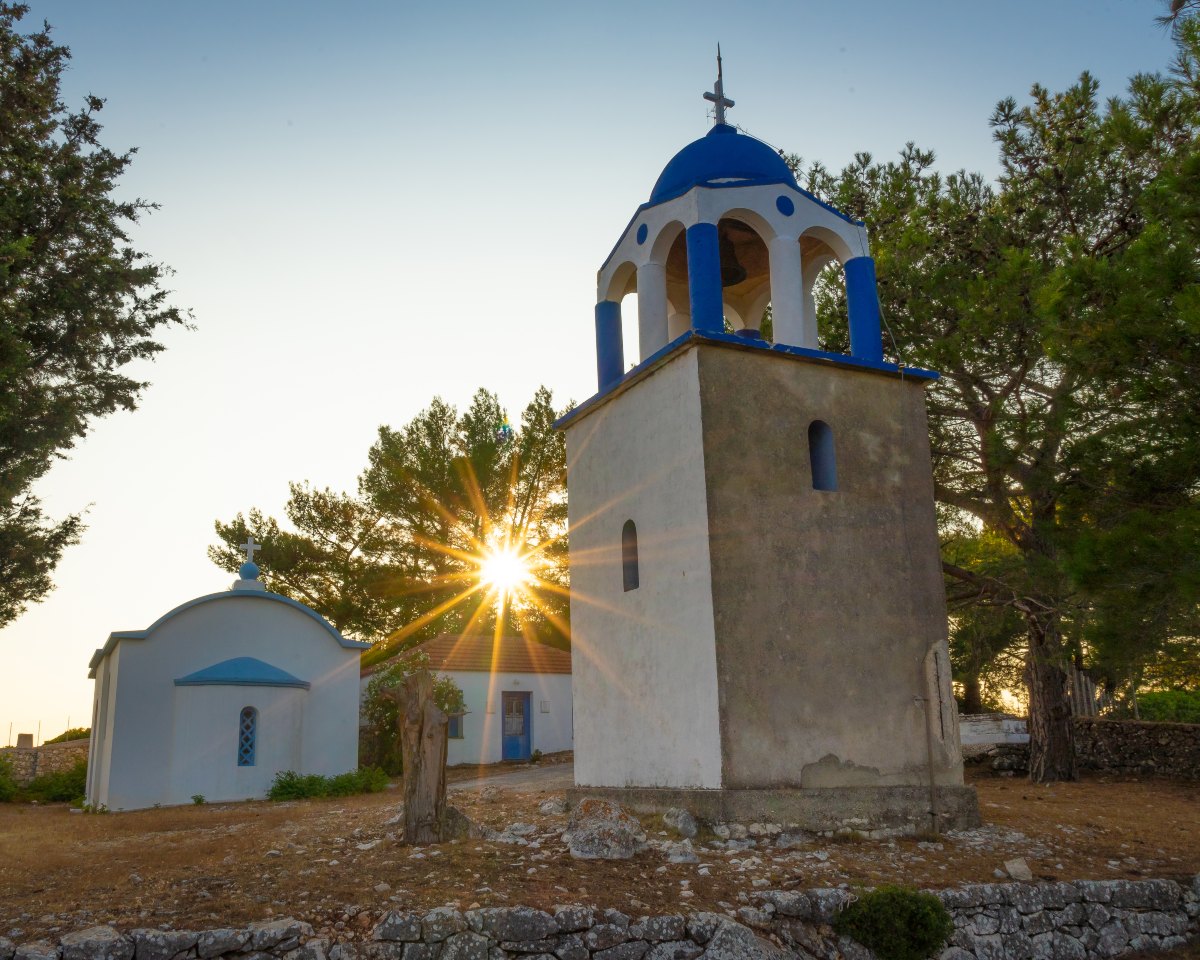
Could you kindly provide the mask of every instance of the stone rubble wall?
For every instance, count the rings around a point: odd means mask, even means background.
[[[1189,724],[1074,718],[1075,758],[1080,769],[1110,774],[1139,776],[1158,776],[1186,780],[1200,780],[1200,724]],[[999,743],[976,754],[974,762],[990,762],[993,769],[1003,772],[1024,773],[1028,771],[1029,744]]]
[[[36,777],[72,769],[79,761],[88,761],[90,739],[82,739],[55,743],[47,743],[35,748],[13,747],[0,748],[0,757],[8,761],[13,771],[14,778],[18,784],[24,786]]]
[[[447,906],[423,913],[390,911],[358,940],[344,930],[336,938],[315,936],[310,924],[292,918],[266,921],[244,927],[197,931],[133,930],[123,934],[110,927],[94,927],[64,935],[58,943],[38,941],[17,945],[0,937],[0,960],[393,960],[792,960],[871,960],[873,953],[832,931],[832,920],[855,896],[846,889],[820,889],[807,891],[762,891],[752,894],[758,905],[742,907],[734,917],[710,913],[631,918],[617,911],[573,905],[555,907],[551,913],[523,906],[460,910]],[[967,885],[936,892],[953,917],[955,931],[939,960],[1086,960],[1180,947],[1200,932],[1200,878],[1182,885],[1171,880],[1121,880]]]
[[[1179,779],[1200,780],[1200,724],[1191,724],[1108,720],[1078,717],[1075,721],[1076,755],[1079,763],[1084,769],[1142,775],[1160,775]]]

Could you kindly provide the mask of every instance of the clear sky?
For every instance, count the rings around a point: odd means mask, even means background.
[[[776,146],[839,169],[859,150],[892,157],[909,139],[937,152],[939,168],[998,172],[987,120],[997,99],[1025,96],[1034,81],[1061,90],[1087,68],[1115,95],[1134,72],[1165,70],[1173,51],[1154,0],[1081,0],[786,2],[398,2],[34,0],[26,26],[47,19],[74,54],[63,94],[73,106],[89,91],[106,98],[104,143],[140,151],[121,189],[162,205],[134,231],[137,246],[174,268],[175,303],[193,309],[196,329],[168,333],[166,353],[136,374],[152,381],[138,411],[104,419],[37,487],[54,515],[87,508],[88,530],[59,566],[54,593],[0,633],[0,744],[20,732],[54,734],[90,722],[89,656],[114,629],[142,629],[180,602],[227,587],[233,578],[206,560],[214,523],[256,505],[278,515],[291,479],[350,489],[380,424],[401,425],[437,395],[462,406],[480,385],[498,392],[514,418],[541,382],[561,401],[586,399],[595,389],[592,311],[596,270],[671,155],[709,127],[701,93],[713,85],[715,44],[721,42],[731,121]]]

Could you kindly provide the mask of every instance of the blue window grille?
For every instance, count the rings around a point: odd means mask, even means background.
[[[636,524],[630,519],[625,522],[622,531],[622,558],[623,588],[625,592],[638,589],[640,582]]]
[[[463,726],[463,715],[459,714],[457,715],[450,715],[448,719],[448,731],[447,735],[449,739],[464,739]]]
[[[258,711],[253,707],[248,706],[242,709],[240,716],[238,747],[238,766],[255,766],[256,731]]]
[[[808,436],[810,460],[813,490],[836,491],[838,486],[833,431],[825,421],[816,420],[809,425]]]

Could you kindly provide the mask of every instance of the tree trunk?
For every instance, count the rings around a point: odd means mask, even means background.
[[[1032,782],[1044,783],[1076,779],[1072,716],[1067,690],[1067,675],[1062,665],[1062,651],[1055,622],[1031,618],[1028,622],[1029,649],[1026,656],[1025,680],[1029,696],[1029,723],[1030,745],[1029,776]]]
[[[408,677],[394,695],[398,706],[404,773],[404,794],[405,810],[403,839],[406,844],[420,844],[442,842],[446,823],[446,795],[447,717],[434,703],[432,693],[432,676],[424,669]]]
[[[981,682],[978,675],[968,675],[963,678],[963,714],[978,714],[983,712]]]

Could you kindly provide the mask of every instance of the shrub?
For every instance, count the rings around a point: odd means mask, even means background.
[[[90,735],[90,728],[80,727],[67,728],[69,729],[55,737],[44,741],[44,744],[56,743],[80,740],[89,739]]]
[[[330,797],[342,797],[357,794],[379,792],[387,788],[389,778],[383,770],[372,766],[330,777],[313,774],[302,775],[290,770],[277,773],[268,792],[268,798],[277,801]]]
[[[948,911],[938,898],[930,894],[895,886],[884,886],[863,896],[835,917],[833,926],[838,933],[850,937],[871,950],[882,960],[926,960],[938,953],[953,931],[953,923]]]
[[[1190,691],[1175,690],[1145,693],[1138,696],[1138,711],[1142,720],[1183,723],[1200,724],[1200,691]]]
[[[366,764],[383,768],[389,775],[402,773],[402,761],[398,730],[398,709],[396,703],[384,694],[388,689],[400,686],[408,676],[417,671],[429,668],[429,657],[422,651],[407,655],[399,655],[385,668],[374,674],[368,682],[363,700],[363,713],[367,726],[360,739],[360,761]],[[433,698],[436,705],[447,714],[461,713],[464,709],[464,694],[451,678],[438,674],[433,677]]]
[[[206,797],[202,794],[195,794],[190,797],[194,805],[204,805],[206,802]]]
[[[70,769],[39,776],[30,781],[21,792],[26,798],[40,802],[72,802],[86,793],[87,762],[81,759]]]
[[[11,765],[6,758],[0,756],[0,802],[11,802],[16,798],[18,790],[17,784],[13,775]]]

